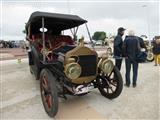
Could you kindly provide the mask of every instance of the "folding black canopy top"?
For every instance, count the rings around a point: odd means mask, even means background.
[[[30,32],[31,34],[38,33],[40,28],[42,28],[42,18],[44,18],[44,23],[45,29],[46,27],[49,31],[50,29],[52,30],[56,32],[56,31],[58,32],[68,29],[73,28],[82,24],[86,23],[87,21],[83,19],[76,15],[62,14],[55,13],[39,12],[36,12],[32,13],[26,25],[26,30],[28,34],[28,28],[30,25]]]

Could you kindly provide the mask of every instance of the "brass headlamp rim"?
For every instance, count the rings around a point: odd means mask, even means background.
[[[114,65],[113,63],[112,60],[108,59],[102,59],[102,57],[99,61],[98,66],[103,72],[107,74],[110,73],[111,73],[112,69],[113,71]],[[104,71],[104,67],[106,64],[110,64],[111,65],[111,69],[109,68],[111,70],[106,71],[105,69]]]
[[[64,71],[66,75],[68,78],[73,80],[74,79],[75,79],[79,78],[80,74],[81,74],[82,70],[81,66],[77,63],[75,62],[70,63],[66,64],[65,69]],[[70,67],[73,65],[75,65],[79,67],[80,71],[79,75],[76,75],[78,76],[74,78],[70,78],[69,74],[68,73],[69,66]]]

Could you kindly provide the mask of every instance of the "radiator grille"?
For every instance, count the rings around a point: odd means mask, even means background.
[[[92,76],[96,74],[97,66],[97,56],[93,55],[84,55],[82,56],[78,56],[78,62],[79,64],[82,68],[82,72],[80,76],[81,77]]]

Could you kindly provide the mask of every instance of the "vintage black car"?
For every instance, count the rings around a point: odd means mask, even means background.
[[[43,103],[45,110],[50,117],[54,117],[58,110],[58,97],[62,98],[67,99],[67,95],[80,96],[88,94],[93,88],[98,88],[101,94],[105,97],[111,99],[115,98],[119,96],[121,92],[123,87],[123,83],[121,75],[118,69],[114,65],[112,61],[105,55],[99,58],[95,50],[84,46],[84,38],[80,39],[78,43],[76,41],[76,34],[80,25],[85,24],[89,36],[91,39],[88,29],[87,25],[87,21],[83,19],[76,15],[59,14],[55,13],[37,12],[31,13],[31,15],[25,27],[26,29],[26,39],[30,44],[30,49],[28,49],[29,61],[30,70],[32,74],[34,74],[37,80],[40,80],[40,87],[41,95]],[[65,35],[63,31],[70,29],[73,36]]]

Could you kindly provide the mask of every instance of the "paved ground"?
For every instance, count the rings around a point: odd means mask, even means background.
[[[27,57],[27,53],[26,50],[25,50],[21,48],[0,48],[0,60],[8,60],[13,59],[26,58]]]
[[[140,65],[139,73],[138,84],[137,88],[128,88],[124,87],[122,94],[118,98],[113,100],[109,100],[105,98],[100,95],[98,90],[95,90],[89,94],[85,96],[81,97],[71,97],[66,101],[60,99],[60,104],[59,111],[56,117],[58,119],[65,119],[63,118],[73,119],[123,119],[121,120],[128,119],[139,119],[156,120],[160,120],[160,68],[153,66],[153,63],[146,63]],[[30,74],[28,65],[27,64],[27,59],[22,59],[22,63],[18,63],[17,60],[13,60],[1,61],[1,79],[0,83],[1,87],[0,93],[1,97],[0,101],[1,103],[1,115],[0,115],[2,119],[50,119],[45,112],[42,104],[39,89],[39,81],[36,81],[34,77]],[[123,65],[122,74],[124,78],[124,62]]]

